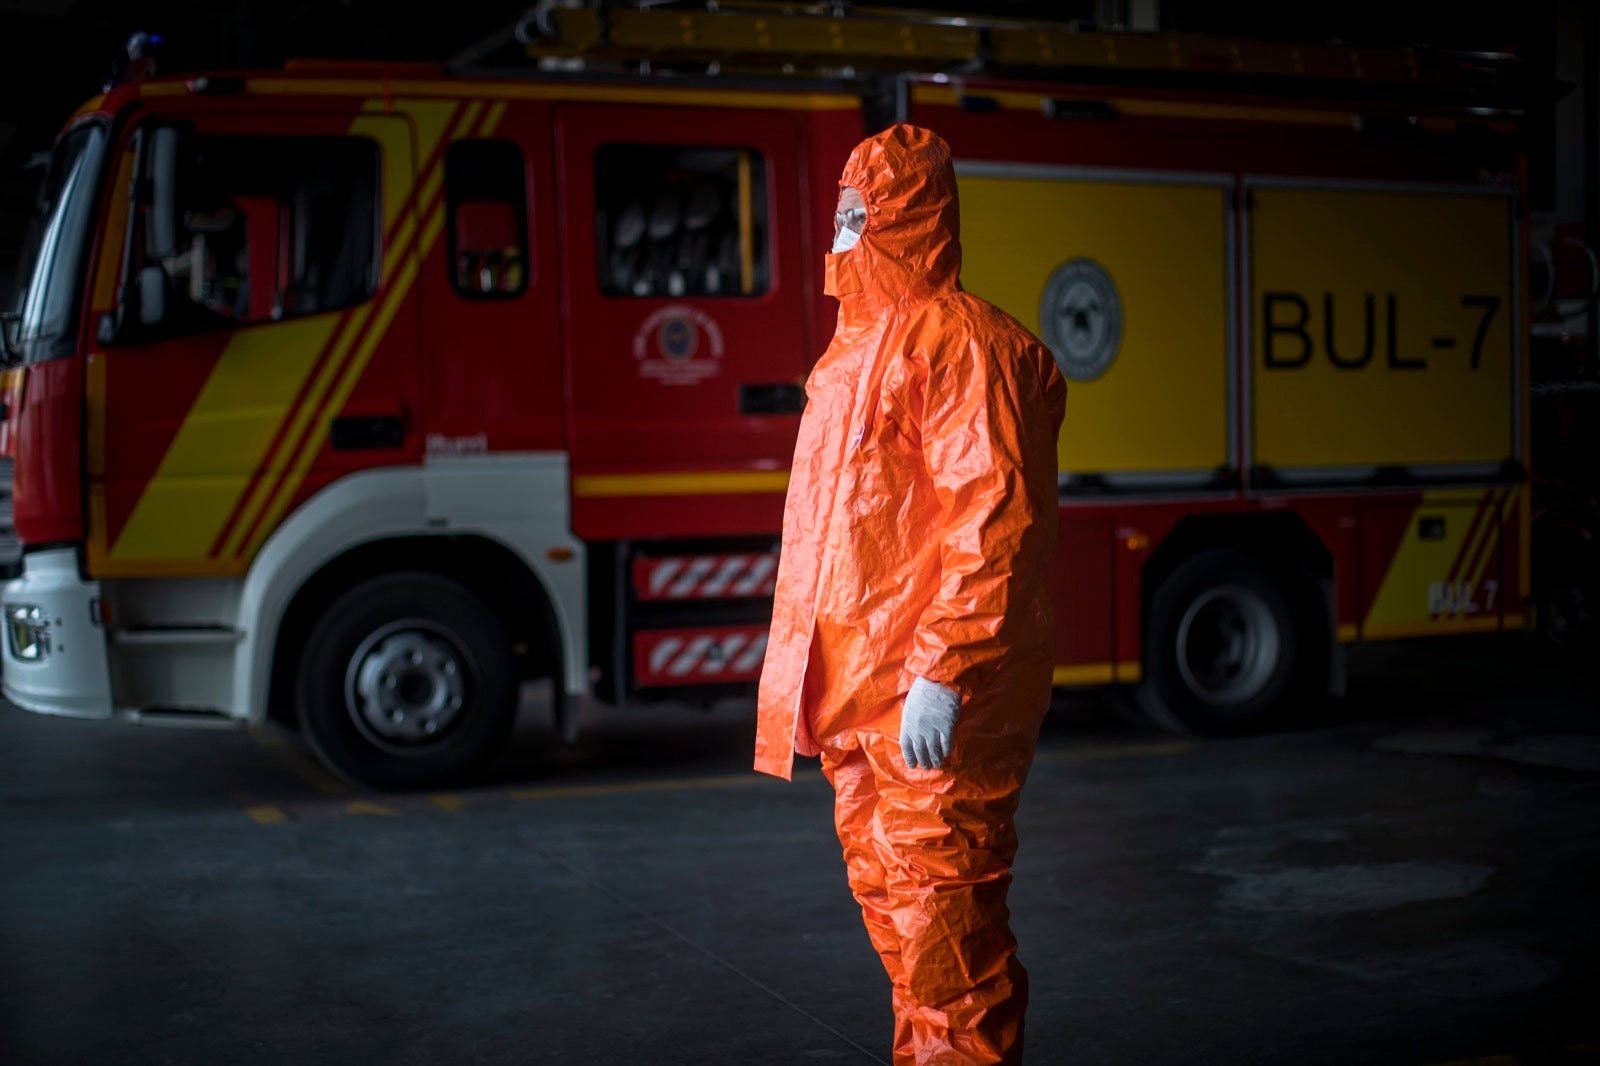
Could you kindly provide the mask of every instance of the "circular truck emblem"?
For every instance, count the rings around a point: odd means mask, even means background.
[[[1070,381],[1088,382],[1102,376],[1117,356],[1122,334],[1122,312],[1119,295],[1110,274],[1097,262],[1088,258],[1075,258],[1062,263],[1051,274],[1044,288],[1039,311],[1042,338],[1051,350],[1062,373]]]
[[[657,337],[659,351],[666,358],[672,360],[682,360],[692,357],[698,345],[697,331],[693,322],[683,316],[668,319],[660,325]]]

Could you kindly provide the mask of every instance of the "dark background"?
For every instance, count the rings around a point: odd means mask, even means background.
[[[48,148],[61,124],[83,100],[97,92],[130,34],[140,29],[165,37],[160,70],[167,73],[231,67],[275,67],[291,57],[447,60],[509,25],[528,9],[527,3],[406,4],[383,0],[211,0],[0,0],[0,275],[0,294],[9,293],[19,243],[31,203],[33,176],[23,172],[29,156]],[[878,3],[872,6],[1074,20],[1091,24],[1300,42],[1341,42],[1374,46],[1434,45],[1442,48],[1516,53],[1526,63],[1532,87],[1528,125],[1532,207],[1574,224],[1583,223],[1583,159],[1581,122],[1586,4],[1579,0],[1528,0],[1516,3],[1467,0],[1446,5],[1375,0],[1315,0],[1303,3],[1218,2],[1214,0],[1067,0],[1057,3],[956,0],[922,0],[912,4]]]

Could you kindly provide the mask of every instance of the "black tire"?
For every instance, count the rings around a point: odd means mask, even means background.
[[[501,749],[513,725],[517,709],[518,681],[511,640],[497,616],[482,600],[457,582],[425,572],[404,572],[372,578],[349,589],[332,602],[309,633],[299,663],[296,690],[299,724],[317,755],[335,774],[357,785],[382,790],[402,790],[443,785],[469,777]]]
[[[1278,723],[1296,697],[1311,695],[1315,663],[1322,660],[1311,610],[1299,609],[1283,589],[1295,586],[1247,555],[1231,549],[1209,549],[1183,562],[1163,580],[1150,601],[1146,622],[1144,669],[1132,697],[1147,720],[1165,731],[1191,735],[1227,735],[1264,730]]]

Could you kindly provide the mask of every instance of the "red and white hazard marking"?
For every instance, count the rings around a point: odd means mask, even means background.
[[[768,627],[763,624],[638,632],[634,639],[634,670],[636,683],[643,687],[751,680],[759,676],[768,638]]]
[[[720,555],[705,555],[638,559],[633,562],[633,578],[636,596],[642,601],[713,599],[771,595],[775,589],[777,554],[772,552]]]

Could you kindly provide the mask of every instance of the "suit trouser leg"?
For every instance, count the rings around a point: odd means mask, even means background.
[[[895,985],[895,1063],[922,1066],[956,1066],[1021,1062],[1028,976],[1017,958],[1006,901],[1017,844],[1013,818],[1031,757],[1031,745],[987,753],[969,749],[943,771],[907,769],[894,739],[862,732],[856,751],[824,753],[823,768],[837,791],[836,818],[852,890],[861,906],[868,933]]]
[[[891,905],[883,866],[871,842],[878,799],[875,775],[863,752],[858,749],[835,756],[825,752],[822,769],[835,790],[835,823],[843,850],[849,887],[861,908],[866,931],[892,983],[892,1004],[894,1013],[893,1058],[896,1066],[910,1066],[915,1062],[911,1044],[910,1013],[898,934],[890,910]]]

